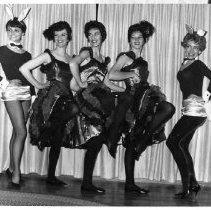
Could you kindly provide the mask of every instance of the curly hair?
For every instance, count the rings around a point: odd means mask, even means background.
[[[53,40],[54,42],[54,35],[55,31],[60,31],[64,29],[66,29],[68,37],[68,40],[71,41],[72,39],[72,30],[69,24],[65,21],[61,21],[54,23],[51,25],[45,30],[44,31],[43,33],[44,37],[50,41]]]
[[[88,39],[89,34],[89,30],[95,28],[99,29],[100,32],[102,37],[102,42],[104,42],[107,36],[106,29],[104,25],[100,22],[96,21],[90,21],[86,23],[84,28],[84,32],[87,39]]]
[[[142,33],[144,41],[145,44],[154,33],[155,32],[155,28],[150,22],[143,20],[138,23],[131,25],[128,30],[128,41],[129,43],[133,32],[138,31],[140,31]]]
[[[182,47],[186,48],[187,46],[188,41],[192,41],[199,46],[199,49],[202,53],[206,48],[206,38],[204,36],[200,36],[196,33],[198,32],[193,32],[193,34],[187,33],[183,39],[183,41],[181,43]]]
[[[21,29],[23,33],[25,33],[27,28],[25,23],[23,22],[25,21],[19,21],[17,17],[12,18],[14,19],[9,20],[6,24],[6,32],[8,29],[8,27],[17,27]]]

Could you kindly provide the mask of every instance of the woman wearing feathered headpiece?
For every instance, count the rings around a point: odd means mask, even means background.
[[[6,25],[6,30],[8,38],[8,44],[0,47],[0,63],[2,68],[5,75],[4,80],[8,81],[6,86],[5,84],[1,93],[1,100],[5,102],[6,109],[10,117],[13,128],[12,136],[10,142],[10,163],[9,167],[6,171],[7,175],[11,178],[12,186],[16,187],[20,187],[20,178],[21,174],[20,169],[20,164],[23,151],[24,143],[27,135],[26,122],[28,117],[28,113],[31,103],[31,95],[35,94],[34,88],[30,84],[22,75],[19,71],[19,67],[26,62],[31,59],[31,54],[24,49],[21,43],[22,38],[25,34],[26,30],[26,25],[24,21],[31,8],[24,9],[18,17],[14,17],[12,10],[9,6],[6,6],[6,10],[10,18]]]
[[[126,180],[125,187],[125,192],[135,192],[140,194],[144,194],[148,193],[148,190],[143,189],[136,185],[134,181],[134,170],[135,160],[138,160],[141,154],[148,146],[165,140],[164,128],[164,124],[173,116],[175,109],[173,105],[166,101],[166,97],[160,90],[159,86],[150,85],[147,81],[149,72],[148,69],[148,63],[141,57],[142,49],[149,39],[154,34],[155,30],[153,25],[147,21],[141,21],[141,22],[130,26],[128,30],[128,41],[130,45],[130,50],[127,52],[123,52],[118,55],[116,62],[110,70],[108,78],[111,80],[120,80],[125,81],[126,89],[120,87],[116,88],[116,91],[128,91],[133,96],[133,100],[131,100],[131,105],[126,115],[126,120],[129,124],[129,132],[125,132],[126,137],[123,143],[126,148],[125,159]],[[118,138],[109,137],[115,153],[116,150]]]
[[[182,192],[175,194],[176,198],[184,199],[188,199],[195,200],[195,197],[200,189],[200,187],[196,179],[194,170],[193,161],[189,152],[188,148],[191,140],[194,134],[198,127],[202,125],[205,121],[207,116],[204,105],[207,99],[208,101],[211,90],[211,84],[208,88],[207,94],[202,94],[203,79],[206,77],[210,80],[211,78],[211,72],[203,62],[198,59],[199,55],[205,50],[206,46],[206,39],[205,37],[206,31],[200,29],[196,31],[190,26],[186,25],[187,33],[183,39],[182,43],[181,43],[184,48],[184,60],[177,74],[177,79],[178,79],[183,96],[183,104],[182,113],[183,115],[176,124],[170,134],[166,143],[172,154],[176,162],[180,172],[182,181],[183,188]]]

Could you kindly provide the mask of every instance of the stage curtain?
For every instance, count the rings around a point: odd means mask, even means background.
[[[172,119],[167,123],[165,132],[167,136],[181,115],[181,107],[182,97],[176,77],[177,72],[181,63],[183,56],[183,50],[180,43],[183,37],[186,33],[185,28],[186,23],[196,28],[202,28],[208,31],[207,37],[207,48],[200,58],[206,65],[210,66],[210,38],[209,33],[211,30],[209,23],[211,11],[210,5],[190,4],[111,4],[99,4],[98,19],[107,27],[107,38],[103,44],[102,49],[102,54],[111,56],[110,68],[114,62],[118,53],[129,50],[127,39],[127,32],[128,26],[139,21],[144,19],[150,21],[156,28],[156,33],[145,46],[143,52],[143,56],[149,63],[149,69],[150,73],[149,80],[151,84],[159,85],[167,97],[168,101],[174,104],[176,108],[176,112]],[[53,44],[44,39],[42,32],[51,24],[57,21],[64,20],[70,23],[73,31],[73,39],[68,48],[69,54],[77,54],[82,46],[86,46],[87,42],[83,33],[83,27],[86,21],[95,19],[96,11],[96,5],[92,4],[40,4],[26,5],[18,4],[14,6],[14,12],[17,16],[24,7],[31,6],[31,11],[25,21],[28,28],[23,42],[26,49],[35,57],[47,48],[52,48]],[[135,178],[139,178],[149,180],[174,182],[181,179],[175,163],[169,151],[164,142],[148,148],[142,155],[135,167]],[[210,154],[211,147],[209,138],[211,133],[211,124],[207,121],[195,134],[190,146],[190,150],[193,158],[197,176],[198,181],[211,182],[211,152]],[[115,178],[123,181],[125,177],[124,166],[124,155],[125,149],[119,145],[117,156],[115,160],[109,155],[106,146],[103,146],[97,160],[94,172],[94,176],[98,176],[109,180]],[[26,140],[21,166],[22,173],[36,173],[42,175],[47,175],[48,157],[49,150],[47,147],[42,153],[35,147],[30,145],[30,137],[28,136]],[[59,160],[56,171],[56,175],[70,175],[80,179],[83,174],[83,168],[84,150],[72,150],[63,148]],[[4,106],[3,102],[0,102],[0,171],[5,170],[9,164],[9,143],[12,127]],[[0,46],[7,43],[5,28],[8,17],[4,9],[4,5],[0,5],[1,22],[0,27],[1,34],[0,41]],[[39,81],[44,81],[46,77],[37,70],[33,73]]]

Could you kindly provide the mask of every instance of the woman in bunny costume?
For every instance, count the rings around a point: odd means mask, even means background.
[[[202,30],[194,31],[190,26],[186,25],[187,33],[184,38],[181,44],[184,48],[184,60],[177,74],[177,79],[178,79],[183,96],[183,104],[182,113],[183,115],[176,124],[170,134],[166,143],[172,154],[176,162],[180,172],[183,186],[183,191],[175,195],[175,198],[186,199],[194,201],[199,190],[200,190],[200,186],[196,180],[194,168],[193,161],[188,149],[191,140],[197,128],[205,122],[207,115],[204,108],[205,100],[202,96],[202,90],[203,78],[206,77],[210,80],[211,78],[211,71],[207,67],[202,61],[198,60],[199,55],[205,50],[206,46],[206,40],[205,36],[206,32]],[[211,92],[211,84],[208,88],[208,93]]]
[[[6,30],[8,38],[8,44],[0,47],[0,60],[1,66],[5,75],[4,80],[8,81],[8,85],[4,85],[3,89],[1,93],[1,100],[4,101],[6,109],[9,115],[13,128],[12,136],[10,140],[10,163],[9,167],[6,171],[6,173],[11,180],[12,186],[16,187],[20,187],[20,182],[21,174],[20,167],[21,159],[24,147],[25,140],[27,135],[27,131],[26,124],[28,116],[28,112],[31,104],[31,95],[35,95],[35,91],[33,87],[22,75],[19,71],[19,67],[26,62],[31,59],[31,54],[25,50],[23,48],[21,44],[22,37],[25,35],[26,27],[24,20],[29,12],[30,8],[24,9],[18,17],[14,17],[12,10],[8,5],[6,8],[6,10],[9,15],[10,19],[6,25]]]

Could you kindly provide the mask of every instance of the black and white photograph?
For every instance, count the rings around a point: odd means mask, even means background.
[[[3,1],[0,5],[0,166],[0,209],[8,206],[15,207],[32,206],[49,207],[166,207],[211,207],[211,26],[211,0],[114,0],[42,1],[23,1]]]

